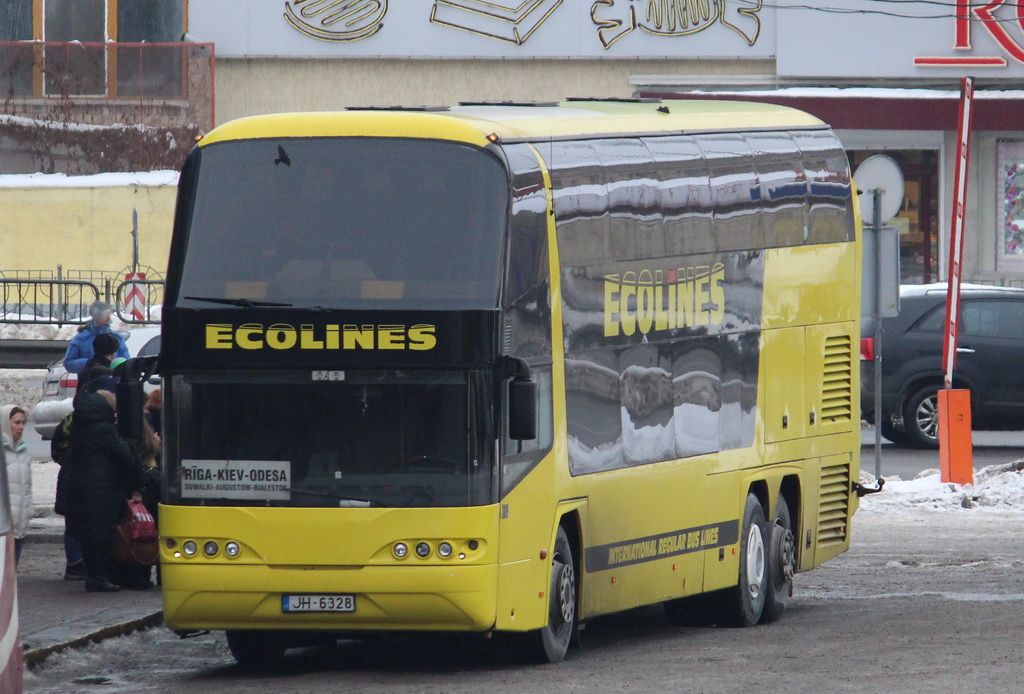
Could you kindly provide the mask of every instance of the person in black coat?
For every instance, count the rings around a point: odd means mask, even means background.
[[[115,592],[121,588],[110,579],[114,570],[114,541],[117,535],[117,527],[124,514],[126,499],[143,487],[142,466],[133,448],[119,436],[115,424],[116,401],[113,392],[116,378],[109,376],[100,376],[92,381],[87,392],[77,396],[70,432],[72,462],[67,501],[67,519],[69,530],[81,545],[86,571],[85,590],[92,592]]]

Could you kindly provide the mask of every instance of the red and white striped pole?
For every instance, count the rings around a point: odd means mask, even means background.
[[[961,93],[958,130],[958,146],[955,173],[952,220],[950,237],[948,282],[943,351],[944,389],[937,392],[940,472],[940,481],[961,484],[973,484],[973,451],[972,447],[970,391],[966,389],[952,389],[960,312],[960,286],[964,237],[965,208],[973,98],[973,77],[964,77],[961,82]]]
[[[955,360],[958,329],[964,229],[964,211],[968,172],[968,160],[973,104],[973,77],[964,77],[961,81],[961,95],[959,111],[958,140],[958,149],[955,170],[955,179],[949,253],[948,283],[945,322],[945,336],[943,348],[944,384],[946,389],[951,389]]]
[[[142,321],[146,319],[146,299],[145,284],[136,283],[135,281],[141,282],[145,281],[146,277],[145,273],[132,272],[126,274],[125,312],[135,320]]]

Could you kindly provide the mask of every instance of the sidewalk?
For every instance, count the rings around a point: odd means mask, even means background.
[[[146,591],[123,590],[117,593],[87,593],[84,589],[84,581],[63,581],[65,563],[62,539],[63,519],[59,517],[33,519],[18,569],[17,587],[20,630],[25,650],[25,661],[28,668],[36,665],[53,653],[162,623],[162,599],[158,586]]]

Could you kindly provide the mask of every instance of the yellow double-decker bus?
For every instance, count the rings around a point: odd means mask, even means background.
[[[847,550],[859,479],[858,358],[861,243],[848,163],[837,137],[819,120],[792,109],[747,103],[571,100],[561,103],[478,103],[449,108],[386,108],[257,116],[221,125],[199,142],[182,170],[163,314],[164,497],[159,516],[165,621],[173,630],[225,629],[231,650],[241,663],[269,663],[299,638],[404,630],[474,632],[505,635],[532,661],[558,661],[587,617],[662,602],[671,621],[750,625],[779,618],[791,597],[793,576]]]

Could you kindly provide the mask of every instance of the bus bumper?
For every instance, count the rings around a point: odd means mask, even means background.
[[[497,567],[493,565],[419,567],[225,566],[200,566],[164,563],[162,567],[164,619],[169,628],[177,630],[212,629],[283,629],[337,631],[411,630],[486,631],[494,627]],[[352,612],[284,612],[282,605],[283,595],[354,595],[356,609]]]

